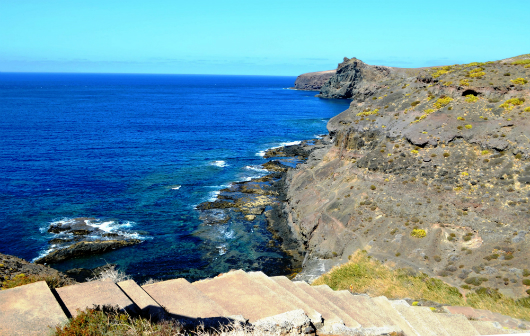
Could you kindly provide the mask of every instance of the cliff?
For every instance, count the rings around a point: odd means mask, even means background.
[[[368,96],[377,90],[381,89],[382,83],[394,80],[399,81],[419,73],[422,69],[406,69],[381,66],[375,66],[369,65],[355,58],[349,59],[345,57],[342,62],[338,66],[335,74],[322,86],[320,94],[316,96],[323,98],[339,98],[362,99],[362,96]]]
[[[299,90],[315,91],[319,91],[322,87],[331,77],[335,75],[336,70],[329,70],[325,71],[306,73],[298,76],[295,82],[294,89]]]
[[[353,99],[349,109],[331,119],[327,127],[333,143],[311,154],[308,161],[287,173],[288,191],[284,214],[291,229],[306,251],[304,270],[298,278],[309,279],[344,261],[357,249],[367,250],[371,256],[392,266],[411,267],[468,290],[488,287],[510,296],[525,296],[528,289],[530,243],[527,237],[530,214],[530,83],[530,54],[500,61],[419,69],[403,69],[368,65],[354,58],[340,64],[335,75],[322,87],[320,97]]]

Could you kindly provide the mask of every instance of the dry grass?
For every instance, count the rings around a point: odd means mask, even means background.
[[[469,293],[464,297],[457,288],[451,286],[438,279],[432,278],[425,274],[403,269],[393,270],[370,258],[365,251],[357,251],[346,264],[336,267],[313,282],[313,285],[321,285],[325,284],[335,290],[349,290],[355,293],[366,293],[372,296],[385,296],[391,299],[397,299],[408,298],[428,300],[448,305],[469,306],[481,309],[485,309],[518,318],[530,320],[530,300],[526,298],[517,300],[506,297],[494,290],[484,289]]]
[[[215,335],[224,336],[290,336],[301,335],[295,331],[288,333],[283,333],[279,330],[276,332],[272,332],[254,328],[235,323],[231,325],[223,326],[217,329],[206,329],[200,326],[194,330],[184,329],[180,323],[173,321],[161,321],[156,323],[144,318],[138,317],[133,317],[126,313],[121,312],[114,308],[110,307],[97,307],[80,312],[75,318],[70,319],[68,323],[61,327],[56,327],[54,336],[97,336],[101,335],[124,336],[143,336],[147,335],[154,336],[211,336]]]
[[[108,268],[106,269],[98,275],[94,277],[87,280],[88,281],[99,281],[110,280],[116,283],[123,281],[125,281],[131,279],[131,277],[123,272],[119,270],[117,270],[115,265],[108,265]]]
[[[63,279],[59,276],[47,275],[26,275],[21,273],[7,280],[0,284],[0,290],[4,290],[33,283],[40,281],[46,281],[49,288],[56,288],[72,284],[67,280]]]

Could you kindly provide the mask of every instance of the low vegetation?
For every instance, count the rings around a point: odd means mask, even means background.
[[[243,326],[237,323],[230,325],[220,327],[213,330],[208,330],[200,327],[194,330],[189,330],[182,327],[178,322],[165,320],[157,323],[141,317],[135,317],[111,307],[97,307],[80,312],[75,318],[70,319],[68,323],[61,327],[56,327],[54,336],[97,336],[101,335],[124,336],[178,336],[182,335],[207,336],[213,335],[220,336],[292,336],[300,334],[293,330],[289,333],[283,333],[279,330],[276,332],[269,332],[261,330],[253,329],[249,326]]]
[[[1,283],[0,289],[3,290],[12,288],[40,281],[46,281],[49,288],[56,288],[64,286],[71,284],[58,276],[48,275],[28,275],[20,273],[10,279],[5,281]]]
[[[349,290],[355,293],[366,293],[373,297],[383,295],[391,299],[412,298],[418,300],[428,300],[448,305],[469,306],[480,309],[484,309],[519,318],[530,320],[530,298],[525,298],[516,300],[502,295],[495,289],[479,287],[473,291],[467,292],[465,296],[458,288],[449,285],[440,280],[419,272],[406,269],[399,269],[393,270],[368,256],[367,251],[357,251],[346,264],[336,267],[313,282],[313,285],[321,285],[325,284],[335,290]]]

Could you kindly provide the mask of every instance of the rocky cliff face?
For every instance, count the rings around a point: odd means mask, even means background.
[[[370,96],[372,93],[381,88],[382,82],[393,80],[399,81],[411,76],[417,75],[422,69],[409,69],[395,68],[383,66],[377,66],[369,65],[355,58],[349,59],[345,57],[342,63],[338,65],[335,75],[330,78],[322,87],[318,97],[325,98],[336,98],[363,99],[364,96]]]
[[[325,71],[306,73],[298,76],[295,82],[294,89],[299,90],[316,91],[320,91],[322,87],[336,72],[336,70],[329,70]]]
[[[527,237],[530,220],[530,70],[530,54],[501,61],[422,69],[400,69],[370,66],[356,59],[346,60],[322,89],[321,96],[353,99],[350,108],[329,121],[328,128],[334,143],[312,154],[307,162],[288,172],[287,181],[289,188],[284,213],[292,230],[307,251],[305,269],[300,277],[321,273],[332,265],[346,260],[347,256],[357,249],[365,249],[373,256],[391,265],[414,268],[466,289],[476,289],[481,286],[497,289],[507,295],[523,296],[529,288],[522,283],[529,275],[530,242]]]

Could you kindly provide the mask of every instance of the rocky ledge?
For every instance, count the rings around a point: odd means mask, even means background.
[[[35,263],[42,264],[51,264],[61,262],[68,259],[90,255],[103,253],[120,248],[141,243],[142,240],[135,238],[139,235],[118,228],[124,225],[111,221],[105,222],[95,218],[83,217],[68,219],[55,222],[50,225],[48,229],[49,233],[54,234],[54,236],[49,242],[51,251],[44,256],[35,260]]]
[[[105,240],[85,241],[81,241],[67,247],[56,250],[45,256],[36,260],[35,263],[42,264],[46,264],[57,263],[71,258],[104,253],[115,249],[137,244],[141,242],[141,240],[135,239],[121,240]]]
[[[322,87],[320,96],[327,98],[347,98],[352,100],[350,108],[329,121],[328,129],[334,143],[313,153],[306,162],[288,171],[285,179],[288,189],[282,213],[293,233],[307,254],[300,279],[312,279],[336,264],[344,262],[354,250],[362,249],[391,266],[410,267],[440,278],[466,291],[487,287],[513,297],[526,296],[530,289],[528,224],[530,215],[530,54],[499,61],[419,69],[403,69],[369,65],[357,59],[346,59],[339,66],[335,75]]]
[[[270,149],[265,152],[264,157],[272,160],[261,165],[261,169],[268,170],[267,175],[242,182],[234,182],[227,188],[221,190],[215,200],[202,203],[197,206],[203,224],[197,232],[198,236],[218,246],[219,257],[232,252],[225,243],[211,237],[210,232],[229,232],[236,230],[236,236],[242,233],[241,240],[250,238],[258,244],[262,236],[257,235],[264,223],[272,235],[263,247],[257,247],[258,254],[266,249],[281,251],[287,254],[288,265],[281,266],[286,269],[275,269],[270,271],[276,274],[287,274],[300,271],[304,255],[299,252],[304,251],[292,234],[282,213],[283,209],[282,205],[286,198],[285,176],[287,171],[298,163],[303,162],[313,155],[312,153],[327,145],[329,138],[305,141],[298,145]],[[255,265],[249,268],[267,271],[269,266],[260,263],[264,268]],[[246,227],[244,233],[237,231],[236,227]],[[218,256],[214,256],[217,263],[221,263]],[[238,267],[249,267],[243,264]],[[241,224],[233,225],[242,222],[247,222]],[[247,229],[250,224],[251,229]]]
[[[43,279],[55,279],[55,281],[61,285],[67,285],[76,284],[75,280],[56,270],[47,266],[30,263],[23,259],[13,256],[0,253],[0,288],[6,281],[29,277],[39,277]]]
[[[329,71],[324,71],[308,73],[303,74],[297,77],[293,89],[299,90],[314,91],[319,91],[322,87],[336,72],[336,70],[327,70]]]

